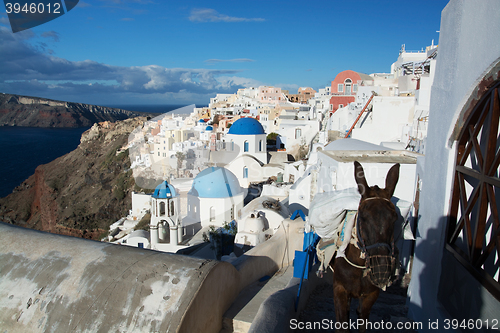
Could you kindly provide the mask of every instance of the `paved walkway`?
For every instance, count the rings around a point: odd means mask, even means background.
[[[398,324],[402,327],[411,327],[414,323],[406,317],[409,308],[406,305],[406,289],[399,286],[392,286],[385,292],[381,292],[379,297],[372,308],[370,315],[370,320],[373,325],[372,332],[383,333],[394,333],[399,332],[412,333],[417,331],[410,329],[397,329]],[[313,325],[313,323],[328,323],[327,325],[319,326],[319,329],[296,329],[291,331],[296,332],[335,332],[334,328],[335,316],[333,296],[333,288],[331,284],[325,284],[318,287],[310,296],[306,306],[299,316],[297,323],[303,323],[303,325]],[[357,318],[356,309],[358,305],[357,299],[353,299],[351,303],[350,318],[355,321]],[[386,329],[391,325],[393,329]],[[356,330],[351,330],[351,332],[359,332]]]

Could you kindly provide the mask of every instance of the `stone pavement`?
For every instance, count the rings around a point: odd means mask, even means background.
[[[379,297],[372,308],[370,315],[370,320],[373,325],[371,332],[384,333],[404,333],[412,333],[417,331],[412,329],[396,329],[398,325],[402,327],[415,327],[413,322],[406,317],[408,310],[406,303],[406,288],[396,285],[388,288],[385,292],[381,292]],[[297,323],[301,321],[305,325],[316,322],[323,323],[323,319],[327,319],[328,324],[317,329],[294,329],[293,332],[334,332],[335,330],[330,321],[335,322],[335,316],[333,296],[333,288],[331,284],[323,284],[317,288],[311,293],[306,306],[298,316]],[[357,299],[353,299],[351,305],[350,318],[355,321],[357,318],[356,309],[358,305]],[[356,330],[351,330],[351,332],[359,332]],[[388,326],[392,326],[392,329],[388,329]]]

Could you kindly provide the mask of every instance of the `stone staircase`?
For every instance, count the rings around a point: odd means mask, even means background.
[[[224,315],[223,322],[223,328],[220,333],[228,333],[232,332],[239,333],[244,333],[248,332],[253,321],[262,303],[273,294],[278,291],[286,288],[293,276],[293,267],[291,266],[279,271],[272,277],[265,277],[258,281],[250,285],[239,294],[236,300]]]

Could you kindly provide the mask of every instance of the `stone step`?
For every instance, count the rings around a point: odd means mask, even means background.
[[[293,277],[293,267],[289,266],[279,271],[273,276],[270,278],[255,282],[240,292],[236,300],[223,316],[223,327],[220,333],[228,333],[232,332],[239,333],[244,333],[248,332],[261,304],[270,296],[274,293],[285,288]]]

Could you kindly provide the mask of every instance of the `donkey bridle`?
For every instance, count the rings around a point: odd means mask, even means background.
[[[356,220],[357,244],[361,252],[360,258],[365,259],[365,266],[356,265],[352,263],[345,257],[346,261],[353,266],[364,270],[363,276],[367,276],[372,284],[384,290],[388,286],[392,284],[391,278],[395,265],[396,258],[395,257],[395,250],[394,239],[391,240],[391,244],[383,243],[377,243],[366,246],[363,238],[361,234],[359,215],[357,213]],[[382,278],[378,276],[374,276],[373,270],[377,264],[372,263],[370,262],[380,258],[386,259],[389,264],[390,275]],[[370,255],[368,252],[369,249],[377,248],[379,247],[386,247],[390,253],[389,255]],[[382,197],[372,197],[362,200],[360,203],[360,207],[362,202],[370,200],[384,200],[392,203],[390,200]]]
[[[362,258],[368,254],[367,250],[374,248],[381,247],[386,247],[390,252],[392,257],[393,255],[394,257],[394,239],[392,239],[391,244],[392,245],[390,245],[386,243],[377,243],[367,246],[366,246],[361,234],[359,219],[359,214],[356,219],[356,224],[358,241],[358,245],[362,253]],[[376,200],[384,200],[393,204],[390,200],[382,197],[370,197],[372,198],[368,198],[361,201],[359,206],[361,206],[361,203],[366,201],[378,199]]]

